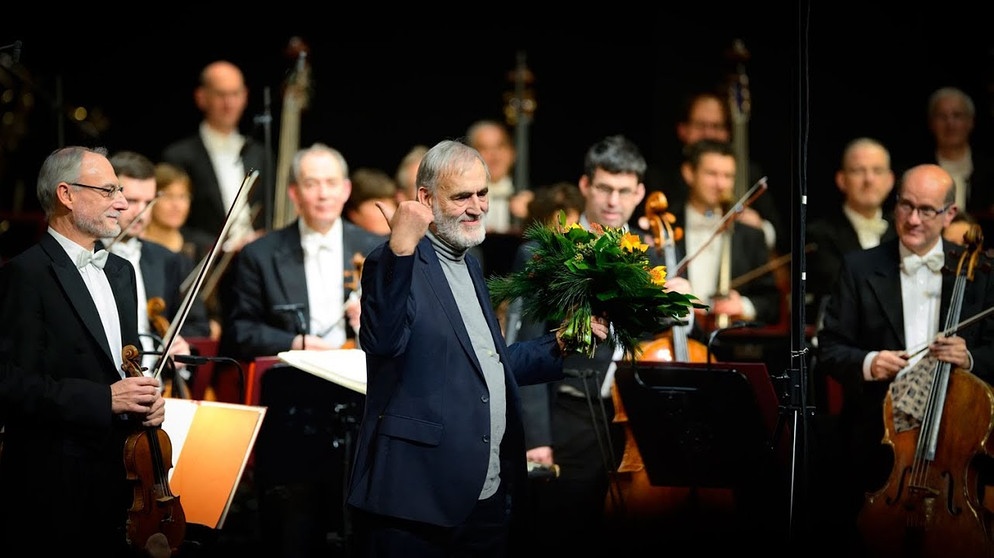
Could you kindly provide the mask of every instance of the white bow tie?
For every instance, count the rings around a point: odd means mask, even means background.
[[[855,224],[858,231],[866,231],[880,238],[885,233],[889,226],[887,221],[883,219],[865,219]]]
[[[902,266],[905,272],[909,274],[914,274],[923,264],[934,272],[940,272],[944,264],[944,257],[942,253],[931,253],[924,257],[913,254],[906,256],[902,259]]]
[[[334,244],[331,238],[321,236],[316,234],[304,237],[301,242],[303,250],[308,254],[315,255],[322,249],[326,249],[330,251],[334,251]]]
[[[108,250],[101,249],[95,253],[90,251],[83,250],[77,258],[76,263],[77,267],[81,269],[90,263],[103,270],[109,254]]]

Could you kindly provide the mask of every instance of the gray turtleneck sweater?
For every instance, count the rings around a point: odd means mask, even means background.
[[[431,241],[458,307],[483,372],[489,393],[490,425],[490,456],[486,478],[479,499],[484,499],[495,493],[499,484],[500,463],[499,448],[505,430],[506,416],[506,392],[504,368],[497,350],[495,341],[486,320],[480,301],[477,297],[465,258],[466,250],[455,248],[429,231],[427,235]]]

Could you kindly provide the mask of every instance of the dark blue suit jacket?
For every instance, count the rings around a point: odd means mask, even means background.
[[[424,237],[412,256],[397,257],[385,243],[371,253],[364,264],[360,342],[367,360],[367,395],[347,502],[354,507],[374,513],[450,527],[465,520],[478,500],[487,472],[490,428],[489,395],[484,377],[459,310],[430,240]],[[526,487],[525,452],[517,386],[562,378],[562,358],[553,334],[506,347],[478,260],[468,253],[466,259],[473,282],[505,371],[506,407],[506,431],[500,447],[502,481],[519,501]]]

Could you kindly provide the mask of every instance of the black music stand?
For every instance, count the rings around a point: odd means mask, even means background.
[[[655,486],[684,486],[710,488],[741,488],[763,477],[775,460],[769,441],[776,421],[777,399],[763,363],[718,363],[618,362],[615,379],[634,439],[641,455],[650,483]]]

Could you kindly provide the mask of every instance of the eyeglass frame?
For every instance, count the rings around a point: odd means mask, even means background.
[[[619,195],[619,199],[629,199],[637,194],[637,188],[632,188],[624,187],[616,189],[608,185],[600,183],[590,185],[595,194],[610,199],[615,194]]]
[[[895,206],[895,212],[906,212],[907,217],[911,215],[917,210],[920,219],[928,221],[934,219],[940,215],[946,213],[956,202],[951,202],[947,204],[940,209],[929,206],[918,206],[914,205],[909,201],[899,196],[897,196]]]
[[[118,193],[123,193],[124,187],[120,185],[113,187],[106,187],[94,186],[72,182],[66,182],[67,185],[99,191],[108,199],[112,199]]]

